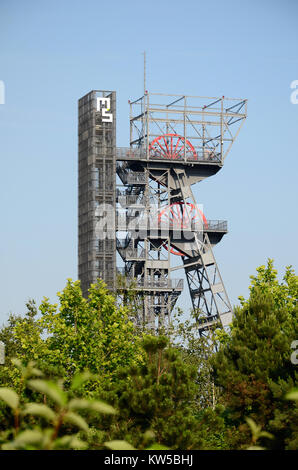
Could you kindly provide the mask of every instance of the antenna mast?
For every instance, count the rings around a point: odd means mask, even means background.
[[[144,94],[145,96],[146,88],[146,51],[144,51],[143,55],[144,53]]]

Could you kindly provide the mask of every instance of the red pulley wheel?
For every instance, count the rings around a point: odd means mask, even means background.
[[[158,216],[158,222],[168,222],[170,228],[175,228],[184,229],[190,226],[192,222],[198,221],[199,217],[203,222],[205,228],[208,228],[208,224],[205,216],[202,211],[190,203],[176,202],[162,209]],[[175,250],[174,248],[170,247],[170,252],[176,255],[183,256],[183,253]],[[163,246],[166,247],[168,243],[164,243]]]
[[[192,144],[182,136],[177,134],[165,134],[155,138],[150,144],[149,147],[150,156],[154,157],[169,159],[179,160],[184,158],[185,152],[188,159],[193,159],[197,160],[197,154]]]

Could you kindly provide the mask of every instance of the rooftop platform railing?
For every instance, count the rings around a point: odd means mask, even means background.
[[[197,148],[195,156],[193,152],[188,151],[177,158],[166,158],[165,156],[161,156],[158,152],[151,150],[149,152],[149,160],[153,160],[164,161],[164,160],[173,162],[178,161],[196,162],[213,163],[221,163],[221,153],[214,150],[210,149]],[[116,148],[116,159],[119,160],[130,161],[147,160],[147,152],[145,148],[121,147]]]
[[[117,272],[123,276],[125,276],[124,282],[121,285],[121,287],[131,287],[135,289],[148,289],[152,290],[156,289],[160,290],[164,289],[169,290],[182,291],[184,286],[184,279],[146,279],[140,278],[142,279],[135,278],[128,276],[124,268],[117,268]]]
[[[156,230],[190,232],[222,232],[226,233],[228,230],[227,221],[223,220],[206,220],[206,222],[198,221],[185,222],[182,226],[180,221],[168,221],[170,220],[161,221],[149,219],[149,220],[142,216],[141,218],[134,215],[128,216],[125,214],[117,214],[116,221],[116,229],[121,231],[138,230]]]

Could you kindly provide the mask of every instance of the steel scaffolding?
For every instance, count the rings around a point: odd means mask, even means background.
[[[192,190],[193,185],[216,173],[223,167],[224,161],[246,117],[247,100],[146,93],[139,99],[130,103],[130,146],[126,148],[116,148],[115,129],[115,92],[102,92],[101,96],[112,98],[110,111],[114,116],[114,121],[104,122],[107,108],[96,109],[97,92],[92,92],[79,101],[79,196],[79,274],[85,294],[89,284],[99,277],[103,278],[111,289],[116,289],[116,248],[125,266],[117,271],[122,277],[121,289],[133,288],[142,300],[138,321],[153,329],[165,326],[170,320],[172,310],[183,288],[183,279],[171,279],[172,271],[184,269],[198,327],[202,334],[213,325],[228,326],[232,317],[232,309],[213,252],[213,246],[218,243],[227,231],[227,221],[207,220],[200,207],[196,203]],[[108,223],[96,232],[96,224],[103,212],[96,213],[96,204],[109,205],[113,208]],[[99,234],[105,233],[107,240],[97,240]],[[182,259],[179,264],[172,261]]]

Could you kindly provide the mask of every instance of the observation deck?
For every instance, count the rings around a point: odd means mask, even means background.
[[[151,149],[148,153],[145,148],[123,147],[118,147],[116,150],[116,161],[141,162],[146,162],[150,159],[150,162],[164,162],[165,160],[169,163],[177,164],[178,163],[188,163],[193,165],[200,164],[223,166],[220,152],[209,150],[202,150],[193,152],[188,150],[179,154],[173,158],[170,153]]]
[[[121,214],[117,213],[116,222],[116,231],[133,232],[135,239],[142,240],[146,238],[163,240],[169,236],[173,242],[180,243],[191,242],[194,238],[196,233],[207,233],[211,244],[212,245],[219,243],[222,238],[228,231],[227,221],[223,220],[204,220],[204,223],[193,221],[188,224],[184,223],[182,226],[179,222],[167,222],[156,220],[149,219],[149,222],[144,218],[133,215]]]

